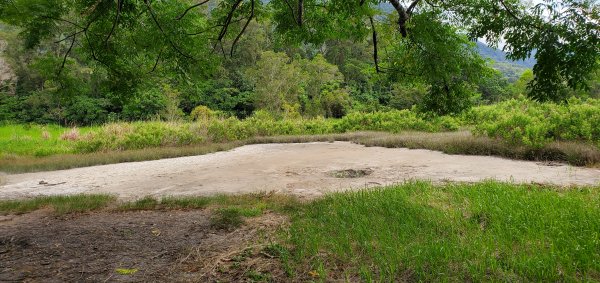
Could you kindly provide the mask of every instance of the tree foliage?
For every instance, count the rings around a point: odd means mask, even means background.
[[[563,101],[569,96],[594,87],[600,60],[600,7],[595,0],[548,0],[533,6],[521,0],[275,0],[266,2],[257,0],[182,0],[167,1],[133,0],[1,0],[0,5],[0,20],[17,27],[20,33],[13,61],[19,77],[15,96],[1,95],[10,117],[27,117],[20,120],[91,123],[114,119],[138,119],[157,114],[163,117],[178,117],[176,107],[188,113],[200,105],[240,117],[248,116],[256,109],[309,116],[341,116],[351,108],[363,111],[378,110],[389,106],[407,108],[416,103],[422,111],[439,114],[458,113],[480,100],[493,101],[514,95],[476,51],[472,40],[483,37],[490,44],[502,44],[510,59],[525,59],[533,55],[537,61],[527,88],[530,97],[537,100]],[[32,106],[42,111],[34,115],[25,114]]]

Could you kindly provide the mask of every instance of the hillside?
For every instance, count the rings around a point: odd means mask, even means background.
[[[492,59],[494,62],[494,68],[498,70],[506,76],[508,80],[512,82],[517,80],[525,70],[533,67],[536,62],[534,58],[530,58],[526,60],[522,60],[516,61],[506,58],[506,53],[501,50],[490,47],[483,43],[478,41],[477,44],[477,48],[482,57]]]

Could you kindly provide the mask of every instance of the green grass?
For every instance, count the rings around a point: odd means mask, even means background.
[[[209,196],[196,196],[180,197],[168,196],[160,198],[149,196],[133,201],[123,203],[118,206],[118,210],[124,211],[141,210],[162,210],[185,209],[202,209],[210,207],[233,209],[240,213],[240,215],[247,217],[252,217],[260,215],[266,211],[277,211],[282,212],[295,210],[300,204],[298,200],[292,196],[263,192],[238,195],[225,194]]]
[[[460,131],[456,132],[429,133],[417,132],[408,132],[397,134],[384,134],[355,138],[354,142],[367,146],[379,146],[393,148],[429,149],[451,154],[497,156],[522,160],[565,162],[577,166],[597,166],[600,162],[600,149],[594,145],[584,142],[565,141],[561,142],[552,142],[538,148],[522,145],[511,144],[503,140],[473,135],[468,131]]]
[[[115,196],[99,194],[94,195],[80,194],[79,195],[65,196],[43,196],[30,199],[12,200],[0,200],[0,214],[21,214],[45,208],[51,209],[57,214],[62,214],[82,212],[97,210],[104,208],[116,200]]]
[[[291,247],[291,262],[300,277],[312,270],[319,272],[321,279],[330,280],[360,279],[366,281],[591,281],[600,280],[600,188],[580,188],[560,190],[555,188],[487,182],[476,184],[456,184],[437,186],[424,182],[415,182],[388,188],[333,194],[305,206],[293,215],[289,229],[285,234],[287,245]]]
[[[57,154],[76,153],[75,142],[60,138],[64,134],[72,129],[62,127],[55,125],[39,125],[21,124],[17,125],[11,124],[8,125],[0,125],[0,159],[8,158],[18,156],[34,156],[38,157],[55,155]],[[88,127],[83,128],[77,128],[79,135],[83,135],[94,130],[94,128]]]
[[[116,211],[161,210],[180,210],[203,209],[211,207],[216,210],[223,209],[229,209],[237,211],[241,216],[248,217],[258,216],[268,211],[286,212],[295,210],[300,206],[300,202],[293,196],[262,192],[239,195],[188,196],[183,197],[166,196],[159,199],[152,196],[147,196],[133,201],[119,202],[115,196],[102,194],[87,194],[48,196],[44,196],[22,199],[0,200],[0,215],[11,214],[21,214],[47,208],[58,214],[62,214],[95,211],[101,210]]]

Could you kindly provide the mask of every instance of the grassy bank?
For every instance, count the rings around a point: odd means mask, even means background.
[[[257,216],[269,211],[287,215],[289,221],[282,226],[280,236],[269,246],[269,254],[281,260],[291,278],[300,281],[507,281],[596,281],[600,279],[600,187],[583,187],[563,188],[488,182],[473,184],[432,185],[426,182],[413,182],[385,188],[331,194],[311,202],[300,202],[292,197],[266,193],[234,196],[144,198],[130,203],[119,203],[107,196],[46,197],[29,200],[0,201],[0,213],[21,213],[45,207],[54,209],[59,213],[80,212],[84,206],[91,210],[107,210],[115,212],[135,210],[212,209],[211,225],[220,229],[234,229],[245,222],[245,218]]]
[[[436,133],[406,132],[395,134],[376,132],[360,132],[340,134],[257,137],[245,140],[174,147],[163,147],[116,151],[107,151],[78,154],[59,154],[41,157],[21,156],[8,156],[0,160],[0,171],[11,173],[19,173],[67,169],[88,166],[130,162],[199,155],[231,149],[244,145],[252,144],[348,141],[367,146],[379,146],[393,148],[429,149],[452,154],[479,155],[499,156],[514,159],[542,161],[555,161],[564,162],[578,166],[597,166],[600,162],[600,149],[586,143],[572,142],[554,142],[539,148],[521,145],[513,145],[502,140],[473,135],[467,131]]]

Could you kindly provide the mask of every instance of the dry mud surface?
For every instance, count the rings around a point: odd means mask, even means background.
[[[518,182],[530,182],[560,185],[600,185],[600,169],[576,167],[560,164],[510,160],[496,157],[451,155],[433,151],[397,148],[367,147],[346,142],[328,143],[278,144],[247,145],[228,151],[198,156],[98,166],[65,170],[11,175],[5,177],[6,183],[0,187],[0,198],[17,198],[44,195],[86,193],[104,193],[115,194],[121,199],[135,199],[143,196],[186,195],[207,195],[221,193],[247,193],[261,191],[272,191],[312,198],[331,191],[387,185],[410,179],[424,179],[436,182],[451,181],[473,182],[488,179]]]
[[[289,282],[280,260],[266,249],[272,240],[272,232],[285,221],[285,217],[271,213],[246,220],[246,224],[234,230],[219,230],[210,225],[211,212],[207,210],[183,211],[98,212],[57,217],[46,211],[37,211],[29,214],[0,216],[0,282],[220,282],[251,282],[252,276],[266,276],[275,282]]]

